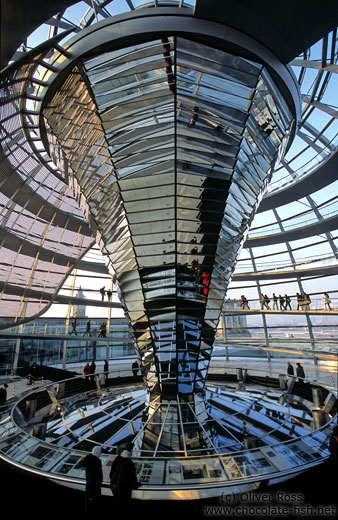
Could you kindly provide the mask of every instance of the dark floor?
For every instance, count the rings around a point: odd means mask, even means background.
[[[284,518],[289,519],[294,517],[335,518],[334,510],[328,506],[337,506],[338,488],[337,465],[327,462],[291,480],[275,486],[254,492],[259,502],[245,493],[236,498],[235,503],[228,503],[220,498],[196,501],[132,501],[132,510],[128,511],[123,508],[121,513],[114,515],[115,509],[113,498],[106,496],[102,497],[102,510],[97,512],[111,513],[113,518],[132,517],[161,520],[169,518],[173,520],[196,518],[256,518],[261,515],[267,518]],[[11,466],[0,463],[1,500],[2,512],[9,511],[13,514],[24,513],[29,516],[74,514],[82,514],[84,510],[84,496],[82,492],[63,487],[45,479],[35,476],[30,476]],[[210,506],[222,506],[231,507],[231,511],[206,509]],[[317,510],[322,505],[325,509]],[[247,507],[244,511],[240,507]]]

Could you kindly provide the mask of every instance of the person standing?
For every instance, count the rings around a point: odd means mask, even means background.
[[[38,376],[38,369],[36,361],[35,363],[34,361],[32,365],[30,368],[30,372],[27,377],[28,379],[28,380],[27,384],[29,385],[34,384]]]
[[[261,310],[263,310],[265,305],[265,299],[264,294],[261,294]]]
[[[286,293],[285,296],[285,303],[284,310],[287,310],[288,307],[291,311],[292,310],[291,303],[291,299]]]
[[[86,329],[84,334],[82,335],[85,336],[88,334],[90,337],[91,335],[91,324],[90,320],[88,320],[86,325]]]
[[[133,489],[137,489],[139,485],[136,475],[136,471],[134,463],[132,460],[131,456],[133,445],[130,441],[125,447],[121,454],[116,456],[112,464],[109,477],[110,479],[110,488],[113,494],[115,503],[119,512],[125,513],[130,505],[131,498]]]
[[[262,294],[261,297],[261,309],[263,310],[265,307],[268,310],[270,310],[269,304],[270,300],[267,295]]]
[[[293,365],[289,362],[287,364],[287,374],[291,376],[295,375],[294,374],[294,369]]]
[[[100,332],[98,336],[99,337],[104,337],[105,339],[106,335],[106,322],[102,322],[100,326]]]
[[[1,386],[0,391],[0,405],[2,405],[6,403],[7,399],[7,391],[8,385],[5,383]]]
[[[278,298],[274,292],[273,294],[273,310],[279,310],[278,303]]]
[[[83,372],[84,376],[89,376],[91,372],[91,368],[89,363],[88,361],[84,368]]]
[[[305,377],[305,372],[303,367],[300,362],[297,362],[296,365],[297,365],[296,369],[296,373],[298,378],[298,381],[302,381]]]
[[[85,505],[85,512],[97,512],[100,506],[101,492],[101,485],[103,480],[102,465],[100,458],[101,450],[101,446],[95,446],[92,450],[92,452],[86,456],[82,464],[85,469],[86,475],[86,482]]]
[[[77,325],[77,321],[76,318],[74,318],[72,324],[72,329],[70,333],[68,334],[71,335],[72,335],[74,332],[77,337],[77,333],[76,329]]]
[[[111,302],[112,296],[112,292],[109,288],[107,291],[107,293],[108,301]]]
[[[107,358],[104,363],[104,371],[105,383],[106,385],[108,380],[109,364]]]
[[[305,293],[304,294],[304,306],[305,310],[310,310],[311,299],[309,295]]]
[[[332,310],[330,305],[331,303],[331,299],[330,301],[329,295],[328,293],[324,293],[324,300],[325,306],[325,310],[330,309],[328,310]]]
[[[91,376],[90,378],[93,382],[94,380],[94,376],[96,369],[96,367],[95,360],[92,360],[92,362],[90,366],[90,376]]]
[[[100,290],[102,301],[104,301],[105,291],[105,287],[101,287],[103,288],[100,288]]]
[[[137,359],[133,362],[132,367],[133,376],[136,377],[138,373],[139,369],[139,364],[137,360]]]
[[[338,460],[338,426],[334,426],[332,434],[330,438],[329,443],[330,459],[337,464]]]
[[[279,299],[280,309],[281,311],[285,310],[284,304],[285,302],[285,298],[283,296],[279,295]]]
[[[245,295],[242,295],[241,298],[241,308],[244,309],[250,309],[250,306],[249,308],[247,297],[246,299]]]

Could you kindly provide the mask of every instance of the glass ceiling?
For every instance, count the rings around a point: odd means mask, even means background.
[[[274,192],[287,186],[300,178],[309,174],[317,167],[320,162],[325,161],[335,152],[338,143],[337,100],[338,83],[337,48],[336,33],[332,32],[292,61],[290,65],[294,72],[300,85],[303,104],[302,111],[302,119],[298,133],[291,148],[275,171],[267,192]],[[97,0],[89,2],[77,2],[63,12],[57,13],[31,34],[18,50],[14,57],[18,58],[21,53],[31,49],[42,42],[63,32],[71,30],[75,33],[108,17],[146,7],[178,6],[182,8],[195,6],[196,0],[155,0],[151,1],[137,0]]]

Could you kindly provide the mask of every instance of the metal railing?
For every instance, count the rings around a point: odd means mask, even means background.
[[[337,199],[333,202],[327,203],[321,205],[317,208],[320,213],[322,218],[320,220],[313,210],[285,219],[281,223],[282,227],[276,222],[255,228],[251,228],[248,234],[248,239],[252,238],[268,236],[272,234],[278,234],[291,231],[292,230],[306,226],[319,223],[323,220],[330,219],[338,214],[338,208]]]
[[[231,453],[227,452],[210,455],[182,457],[177,452],[172,456],[134,457],[142,492],[155,490],[198,489],[224,487],[288,476],[305,470],[321,462],[329,456],[328,447],[328,438],[332,430],[334,419],[332,418],[327,424],[303,436],[284,442],[277,442],[271,445]],[[60,447],[41,440],[27,433],[27,423],[24,427],[19,424],[22,417],[20,410],[24,403],[35,397],[41,389],[27,395],[13,406],[10,415],[4,414],[0,422],[0,456],[3,460],[29,471],[60,481],[85,486],[85,473],[81,464],[87,452]],[[55,396],[54,406],[58,406],[58,400],[67,385],[68,399],[76,394],[83,381],[83,376],[46,385],[45,390]],[[104,476],[103,489],[110,493],[109,488],[108,470],[112,454],[107,452],[101,456]],[[123,384],[124,376],[129,376],[131,370],[120,372],[120,378],[115,379],[119,385]],[[264,370],[249,370],[260,375],[267,375]],[[277,464],[281,457],[284,461],[283,469]],[[277,372],[269,371],[268,376],[276,375],[281,376]],[[285,470],[285,461],[288,461],[289,468]],[[312,381],[304,379],[311,385]],[[72,384],[72,392],[68,389]],[[335,396],[330,390],[329,395]],[[112,451],[112,446],[106,448]],[[97,391],[101,392],[98,384]],[[99,382],[99,375],[95,381]],[[315,385],[320,385],[316,380]],[[114,371],[112,375],[118,375]]]
[[[264,301],[256,299],[248,299],[247,302],[242,302],[238,299],[225,300],[223,308],[224,312],[236,310],[241,311],[251,311],[253,310],[266,312],[269,311],[274,311],[274,313],[280,313],[293,311],[300,313],[314,312],[337,313],[338,311],[338,298],[330,298],[327,300],[322,297],[318,297],[310,295],[310,299],[303,298],[299,303],[295,295],[289,296],[290,300],[290,305],[287,304],[285,295],[279,295],[278,293],[276,301],[272,295],[268,295],[268,299]]]

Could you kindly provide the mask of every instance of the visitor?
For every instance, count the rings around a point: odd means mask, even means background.
[[[264,295],[264,303],[265,307],[267,310],[271,310],[269,306],[270,300],[268,296],[266,295]]]
[[[107,358],[104,363],[105,384],[107,384],[108,380],[109,364]]]
[[[30,385],[34,384],[38,376],[38,372],[37,363],[35,362],[34,361],[31,367],[30,366],[30,371],[27,377],[28,379],[28,380],[27,384]]]
[[[83,370],[84,377],[85,376],[89,376],[91,372],[91,368],[89,363],[88,361]]]
[[[274,292],[273,295],[273,310],[279,310],[278,303],[278,298],[275,294]]]
[[[94,376],[96,369],[96,367],[95,360],[93,360],[90,366],[90,376],[91,376],[90,378],[93,382],[94,380]]]
[[[110,302],[112,298],[112,291],[109,289],[107,292],[108,301]]]
[[[325,306],[325,310],[329,310],[328,309],[331,311],[332,310],[331,307],[331,301],[328,293],[324,293],[324,300]]]
[[[76,329],[77,325],[77,321],[76,318],[74,318],[72,324],[72,329],[70,333],[68,334],[71,335],[72,335],[74,332],[77,337],[77,333]]]
[[[303,295],[302,295],[299,293],[296,294],[297,304],[297,310],[302,310],[303,302],[304,304],[304,299]]]
[[[249,304],[248,306],[248,301],[245,296],[246,295],[242,295],[241,298],[241,308],[243,309],[247,308],[245,309],[250,309]]]
[[[279,301],[280,309],[281,311],[285,310],[284,303],[285,305],[285,298],[283,296],[279,295]]]
[[[330,438],[329,445],[330,456],[330,460],[336,463],[334,464],[337,464],[338,460],[338,426],[334,426],[332,434]]]
[[[98,337],[104,337],[105,339],[106,335],[106,323],[104,322],[102,322],[100,326],[100,332]]]
[[[105,291],[105,287],[101,287],[103,288],[100,288],[101,298],[102,296],[102,301],[104,301]]]
[[[297,362],[296,365],[297,365],[296,370],[296,372],[298,379],[299,382],[303,382],[303,380],[305,377],[305,372],[303,366],[302,367],[301,363]]]
[[[138,373],[139,369],[139,364],[137,359],[133,362],[132,367],[133,376],[136,377]]]
[[[292,310],[291,303],[291,299],[286,293],[285,296],[285,301],[284,310],[287,310],[288,307],[291,311]]]
[[[261,294],[261,310],[263,310],[265,305],[265,299],[264,294]]]
[[[100,507],[101,493],[101,487],[103,479],[102,466],[101,459],[100,461],[101,447],[96,445],[92,450],[90,454],[86,455],[82,463],[82,466],[85,467],[86,479],[85,506],[85,512],[93,512],[97,513]]]
[[[309,295],[305,293],[304,292],[303,305],[305,310],[310,310],[311,299]]]
[[[109,477],[110,479],[110,488],[113,494],[115,505],[118,510],[117,512],[125,515],[129,508],[133,489],[137,489],[139,486],[136,475],[136,469],[131,457],[131,453],[134,445],[130,442],[126,446],[119,456],[118,454],[113,461]]]
[[[267,310],[271,310],[269,306],[270,299],[269,299],[267,295],[262,294],[261,297],[261,309],[263,310],[265,307]]]
[[[287,364],[287,374],[291,376],[295,375],[294,374],[294,369],[293,365],[289,362]]]
[[[194,106],[193,110],[193,114],[188,123],[189,126],[195,126],[196,122],[198,118],[198,114],[199,108],[198,106]]]
[[[5,383],[1,386],[0,391],[0,405],[2,405],[6,403],[7,399],[7,391],[8,385]]]
[[[82,335],[85,336],[88,334],[90,337],[91,335],[91,324],[90,320],[88,320],[86,325],[86,329],[84,334]]]

